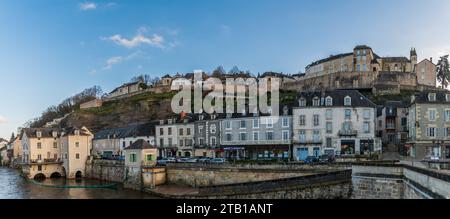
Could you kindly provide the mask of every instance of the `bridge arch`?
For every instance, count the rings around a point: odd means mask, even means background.
[[[50,177],[51,178],[55,178],[53,179],[60,178],[62,177],[62,174],[58,172],[55,172],[51,174]]]
[[[83,176],[83,172],[81,170],[77,170],[75,173],[75,178],[82,178]]]
[[[47,178],[45,174],[41,173],[38,173],[34,175],[33,179],[36,180],[45,180]]]

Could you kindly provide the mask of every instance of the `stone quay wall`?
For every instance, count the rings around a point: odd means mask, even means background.
[[[106,160],[88,160],[86,164],[86,177],[88,178],[101,180],[106,181],[123,183],[124,181],[124,176],[125,170],[124,165],[124,161]]]
[[[295,177],[305,176],[319,173],[323,173],[332,170],[336,170],[336,167],[325,165],[316,166],[304,165],[280,165],[272,164],[266,165],[244,164],[239,165],[227,164],[226,165],[222,164],[217,165],[211,164],[169,164],[166,169],[167,173],[167,183],[170,184],[186,185],[192,187],[200,187],[232,184],[241,183],[256,182]]]
[[[450,175],[437,172],[432,170],[420,168],[402,164],[358,164],[352,166],[352,179],[353,189],[352,198],[357,199],[435,199],[450,198]]]

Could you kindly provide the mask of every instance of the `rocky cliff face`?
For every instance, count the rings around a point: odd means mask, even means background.
[[[74,112],[61,122],[60,127],[80,126],[85,126],[94,132],[107,128],[113,128],[125,126],[134,123],[144,123],[166,118],[174,115],[171,110],[171,99],[175,93],[173,92],[161,94],[147,93],[141,94],[125,99],[108,102],[105,102],[102,107],[81,110],[77,110]]]

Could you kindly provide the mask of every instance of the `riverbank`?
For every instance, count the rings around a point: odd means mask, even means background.
[[[5,167],[0,167],[0,199],[151,199],[158,198],[147,193],[123,188],[123,185],[119,183],[115,188],[95,188],[95,186],[109,184],[98,180],[84,179],[80,180],[48,179],[35,183],[30,182],[21,176],[19,171]],[[41,184],[46,185],[46,186],[39,185]]]

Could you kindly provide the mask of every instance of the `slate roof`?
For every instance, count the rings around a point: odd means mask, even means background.
[[[127,147],[123,150],[134,150],[149,149],[156,148],[156,147],[151,145],[146,141],[142,139],[140,139],[138,140],[130,145],[130,146]]]
[[[98,132],[94,135],[94,140],[113,138],[125,138],[129,137],[146,136],[154,136],[155,130],[155,124],[153,123],[147,123],[143,124],[135,124],[124,127],[107,129],[102,130]]]
[[[330,57],[319,60],[312,63],[306,67],[306,69],[311,68],[309,67],[313,66],[323,63],[328,62],[328,61],[344,57],[348,56],[353,55],[353,52],[349,53],[346,53],[335,55],[330,56]]]
[[[424,91],[417,94],[415,94],[415,98],[414,103],[427,104],[450,104],[449,100],[448,102],[445,95],[449,94],[450,96],[450,92],[446,91]],[[428,97],[429,93],[435,93],[436,95],[436,101],[430,101]]]
[[[322,92],[318,91],[314,92],[301,92],[298,96],[298,100],[302,98],[306,99],[306,106],[309,107],[313,105],[313,99],[317,96],[320,100],[320,107],[325,107],[325,98],[330,97],[333,99],[333,107],[344,106],[344,98],[347,96],[351,97],[351,107],[367,107],[376,108],[376,106],[373,102],[356,90],[336,90],[332,91],[326,91]],[[297,100],[296,107],[299,107],[299,102]]]
[[[397,62],[409,62],[409,59],[405,57],[384,57],[381,59],[385,62],[390,62],[388,63]]]
[[[140,81],[136,81],[138,82],[134,82],[126,83],[116,88],[112,91],[111,90],[110,94],[115,92],[116,91],[121,88],[130,86],[135,85],[142,83],[144,82]]]
[[[26,133],[27,137],[30,138],[37,138],[37,132],[40,131],[41,133],[41,137],[44,138],[54,138],[53,134],[54,130],[57,134],[56,137],[66,136],[75,134],[75,130],[79,130],[80,132],[79,134],[82,136],[87,136],[90,134],[89,133],[80,128],[76,127],[71,127],[63,129],[55,128],[28,128],[22,129],[22,134]],[[21,134],[20,140],[22,138]]]

